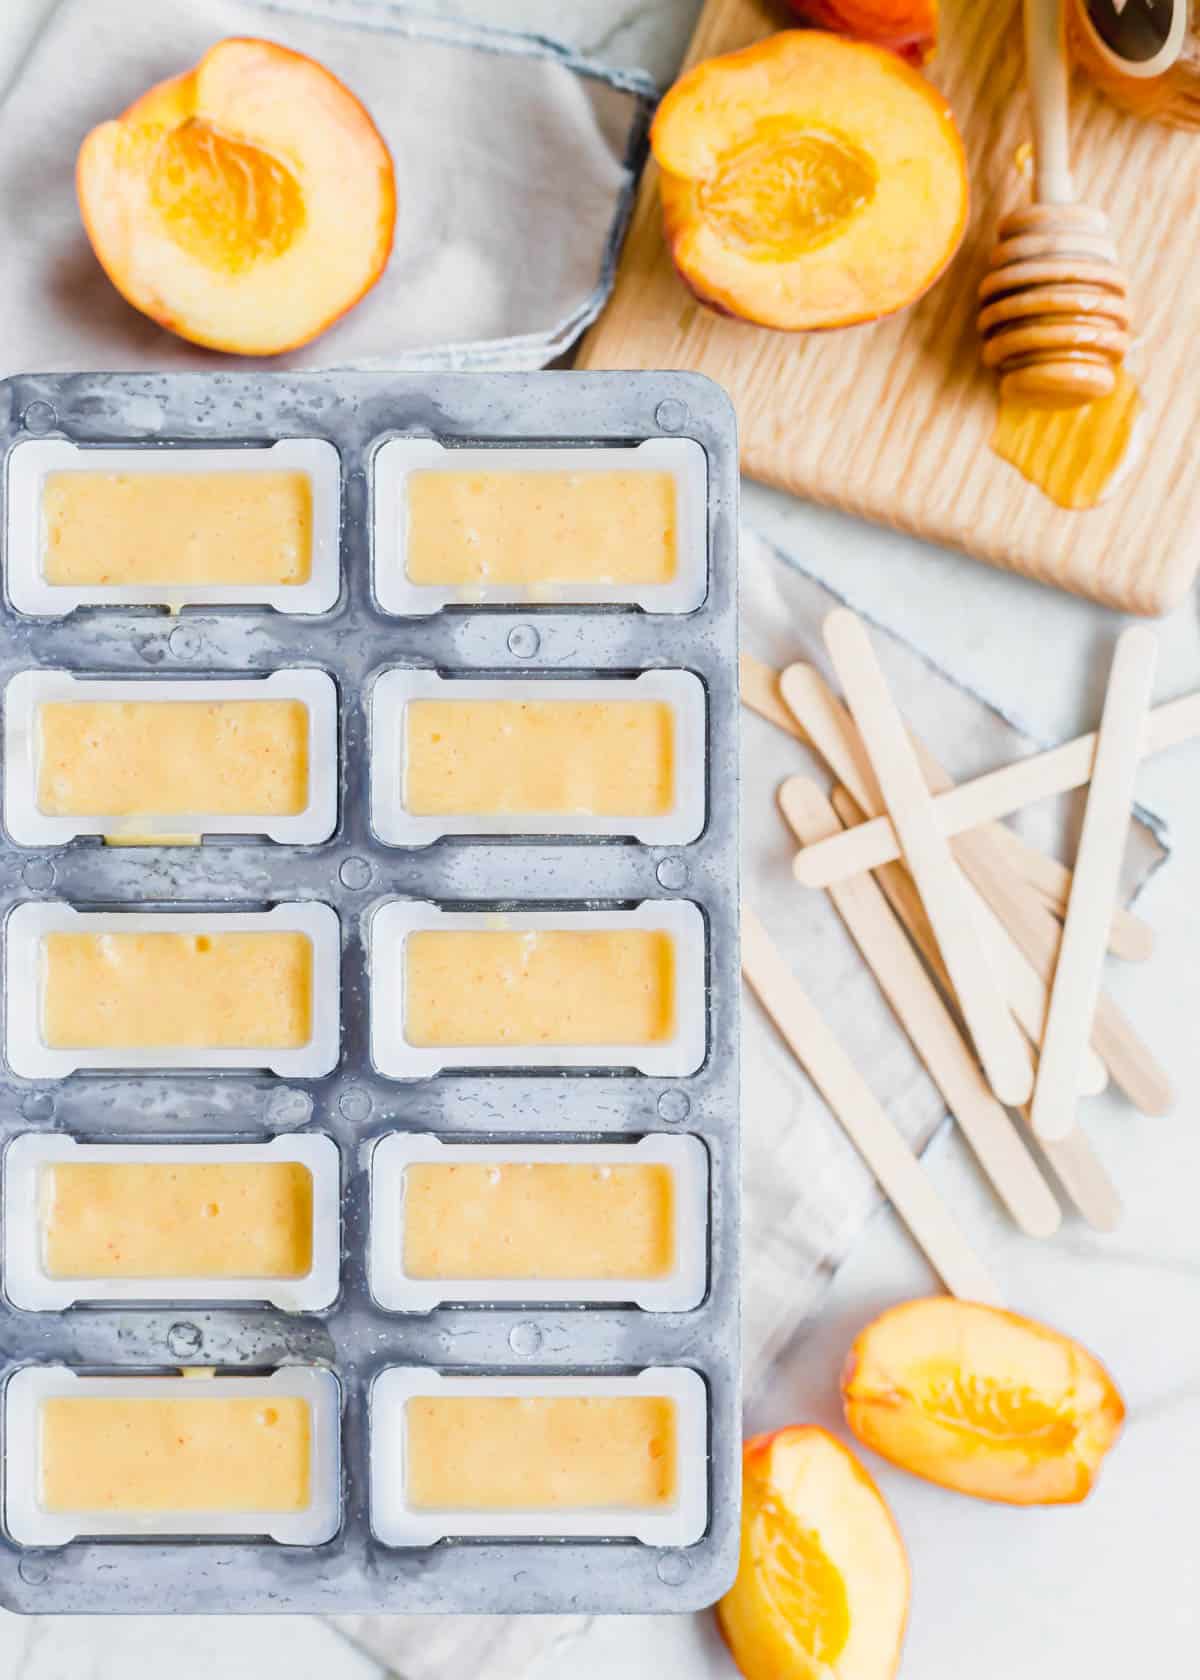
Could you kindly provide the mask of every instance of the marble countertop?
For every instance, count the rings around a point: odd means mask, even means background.
[[[1148,969],[1110,963],[1110,987],[1172,1074],[1178,1094],[1172,1115],[1148,1120],[1108,1095],[1088,1103],[1088,1127],[1128,1206],[1118,1233],[1101,1238],[1074,1221],[1046,1245],[1023,1240],[996,1210],[957,1136],[947,1130],[926,1158],[929,1170],[1009,1291],[1013,1305],[1073,1333],[1109,1363],[1129,1405],[1126,1433],[1093,1496],[1079,1508],[1022,1512],[957,1498],[868,1459],[903,1531],[914,1569],[912,1618],[902,1674],[915,1680],[1053,1680],[1084,1673],[1094,1680],[1194,1672],[1200,1650],[1200,1222],[1195,1209],[1200,1167],[1200,743],[1148,761],[1138,782],[1138,798],[1167,822],[1173,855],[1146,887],[1138,907],[1158,932],[1158,949]],[[1048,742],[1093,726],[1119,616],[899,535],[747,485],[745,518],[805,556],[806,567]],[[0,1614],[0,1673],[22,1680],[209,1680],[251,1680],[279,1670],[330,1680],[383,1680],[383,1671],[327,1625],[304,1618],[21,1619]],[[866,1231],[747,1427],[811,1420],[841,1430],[835,1383],[841,1360],[858,1327],[885,1306],[936,1287],[894,1216],[884,1210]],[[425,9],[564,35],[599,58],[671,75],[699,6],[691,0],[424,0]],[[730,1680],[735,1673],[708,1617],[599,1619],[569,1652],[573,1680],[650,1680],[666,1673],[694,1680]],[[1160,626],[1159,697],[1200,688],[1200,621],[1194,596]],[[30,29],[53,0],[19,0],[0,15],[0,82]],[[563,1665],[559,1654],[540,1663],[528,1680],[549,1680]]]

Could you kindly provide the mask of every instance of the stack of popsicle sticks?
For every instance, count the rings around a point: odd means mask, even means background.
[[[839,884],[830,891],[833,902],[887,999],[1016,1225],[1034,1237],[1049,1237],[1061,1224],[1058,1204],[1005,1110],[993,1095],[966,1046],[945,1003],[877,883],[867,874]],[[841,830],[839,818],[823,792],[806,778],[793,777],[780,790],[780,805],[798,840],[804,845]]]
[[[1200,734],[1200,694],[1149,711],[1155,642],[1144,628],[1126,632],[1117,647],[1100,731],[957,787],[905,727],[859,619],[843,608],[825,621],[826,646],[850,707],[842,706],[815,669],[799,663],[780,673],[745,655],[741,663],[742,702],[819,752],[836,778],[832,801],[802,776],[783,783],[779,805],[801,846],[794,865],[798,881],[825,888],[1004,1205],[1023,1231],[1050,1236],[1060,1221],[1057,1201],[1006,1109],[1018,1107],[1068,1196],[1092,1226],[1109,1231],[1120,1219],[1119,1197],[1078,1122],[1078,1098],[1103,1088],[1108,1072],[1139,1109],[1160,1114],[1171,1104],[1170,1084],[1128,1022],[1099,989],[1105,951],[1142,961],[1153,946],[1151,929],[1116,902],[1139,757]],[[959,1293],[980,1287],[979,1263],[963,1259],[963,1236],[945,1212],[936,1253],[929,1248],[928,1184],[913,1209],[911,1169],[889,1184],[871,1156],[884,1129],[888,1162],[909,1149],[860,1081],[850,1086],[829,1056],[830,1035],[756,919],[743,962],[747,980],[866,1158],[948,1287]],[[1031,848],[999,820],[1026,803],[1091,782],[1075,873]],[[864,1100],[868,1106],[869,1149],[862,1138]]]
[[[744,906],[742,920],[743,965],[746,978],[783,1037],[849,1135],[886,1194],[899,1211],[932,1267],[952,1293],[968,1299],[1003,1305],[1003,1293],[921,1168],[921,1163],[884,1112],[811,1001],[803,991],[753,911]]]
[[[1154,636],[1145,628],[1134,628],[1121,636],[1114,658],[1100,726],[1072,888],[1054,974],[1030,1119],[1034,1132],[1044,1142],[1059,1141],[1075,1132],[1079,1062],[1087,1047],[1097,1008],[1109,910],[1119,890],[1120,868],[1133,805],[1134,787],[1158,650]]]

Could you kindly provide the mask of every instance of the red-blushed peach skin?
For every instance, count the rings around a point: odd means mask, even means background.
[[[876,1486],[851,1452],[831,1435],[816,1426],[795,1426],[751,1438],[744,1444],[742,1538],[738,1575],[717,1609],[718,1622],[733,1657],[747,1680],[892,1680],[900,1661],[910,1596],[910,1569],[900,1534]]]
[[[813,29],[784,31],[743,50],[700,63],[679,80],[663,99],[652,127],[651,144],[659,169],[666,241],[680,278],[703,304],[720,312],[777,330],[802,331],[853,325],[892,313],[915,301],[936,281],[958,249],[965,231],[968,203],[966,156],[951,113],[938,91],[894,51]]]
[[[1017,1505],[1075,1503],[1089,1495],[1103,1459],[1118,1437],[1125,1413],[1121,1398],[1106,1369],[1079,1344],[1037,1322],[991,1307],[936,1296],[891,1308],[860,1332],[848,1355],[842,1381],[846,1419],[858,1439],[897,1465],[938,1484],[979,1498]]]
[[[254,355],[275,355],[307,343],[345,314],[377,281],[390,255],[396,212],[394,171],[388,150],[365,108],[335,76],[311,59],[270,41],[233,37],[215,45],[193,70],[153,86],[114,121],[101,124],[85,137],[76,166],[77,191],[87,235],[108,278],[133,306],[182,338],[217,350]]]
[[[791,10],[800,22],[887,47],[919,65],[931,57],[937,46],[939,20],[937,0],[788,0]]]

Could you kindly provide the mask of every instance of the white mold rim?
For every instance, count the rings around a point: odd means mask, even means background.
[[[393,1366],[381,1370],[372,1383],[369,1400],[371,1450],[369,1522],[375,1537],[389,1547],[425,1546],[444,1539],[490,1537],[559,1539],[628,1537],[649,1546],[683,1548],[700,1541],[708,1526],[708,1396],[703,1377],[688,1365],[648,1367],[633,1375],[460,1375],[423,1367]],[[411,1399],[438,1396],[544,1398],[659,1396],[673,1400],[676,1410],[677,1492],[669,1506],[657,1510],[623,1507],[525,1511],[413,1509],[406,1500],[405,1408]]]
[[[263,834],[279,844],[318,844],[330,838],[336,828],[338,807],[338,699],[333,679],[325,670],[299,666],[258,678],[151,679],[108,679],[57,669],[25,670],[11,677],[4,691],[4,825],[13,843],[28,847],[61,846],[82,835],[100,835],[119,840],[124,833],[143,840],[156,834]],[[309,797],[303,811],[287,816],[193,812],[169,814],[56,816],[43,813],[37,803],[39,737],[38,707],[47,702],[220,702],[298,700],[307,709]]]
[[[694,1309],[703,1300],[707,1285],[708,1204],[708,1156],[702,1141],[694,1135],[650,1134],[635,1142],[571,1143],[450,1142],[429,1133],[391,1132],[376,1140],[370,1160],[371,1209],[367,1280],[375,1302],[386,1311],[426,1313],[449,1303],[573,1303],[630,1302],[646,1312],[682,1312]],[[419,1279],[407,1275],[404,1268],[405,1174],[416,1163],[460,1164],[663,1165],[673,1174],[676,1242],[675,1262],[670,1272],[661,1278],[559,1279]]]
[[[157,443],[86,447],[65,439],[27,439],[16,445],[9,456],[6,567],[8,597],[15,611],[30,617],[62,617],[83,606],[165,606],[174,611],[190,605],[260,605],[286,614],[307,616],[325,613],[336,605],[340,592],[340,462],[337,447],[327,439],[285,438],[271,444],[214,448],[169,448]],[[294,585],[53,585],[45,580],[42,563],[45,545],[43,486],[47,474],[63,471],[86,473],[245,473],[292,470],[303,472],[309,477],[312,497],[312,554],[309,580]]]
[[[449,446],[429,437],[392,437],[379,444],[372,459],[371,530],[372,580],[376,601],[386,614],[424,617],[450,606],[510,604],[525,606],[584,605],[623,605],[640,607],[648,613],[687,614],[701,607],[708,593],[707,458],[702,445],[690,438],[654,438],[633,444],[550,447],[513,445]],[[414,585],[407,577],[408,475],[415,470],[500,473],[507,471],[572,473],[634,470],[671,473],[676,485],[677,576],[663,584],[562,583],[536,593],[518,586],[496,585],[470,591],[437,585]]]
[[[144,1143],[127,1144],[83,1142],[71,1136],[30,1132],[16,1136],[3,1156],[3,1289],[12,1306],[25,1311],[60,1311],[79,1302],[265,1302],[289,1314],[323,1310],[335,1300],[339,1287],[341,1233],[340,1160],[336,1143],[326,1134],[313,1132],[282,1135],[267,1142]],[[312,1250],[309,1270],[296,1277],[58,1278],[48,1272],[43,1259],[44,1172],[47,1167],[66,1162],[90,1163],[217,1164],[302,1164],[312,1177]]]
[[[431,901],[394,898],[377,904],[367,919],[371,1058],[376,1069],[384,1078],[422,1079],[450,1069],[508,1069],[631,1068],[646,1076],[687,1077],[702,1067],[707,1049],[706,926],[700,906],[690,900],[647,900],[632,909],[562,909],[446,910]],[[411,932],[434,930],[513,932],[642,930],[669,933],[675,944],[675,1033],[664,1043],[619,1045],[415,1046],[404,1035],[405,945]]]
[[[448,835],[493,836],[525,835],[627,837],[649,846],[687,845],[700,837],[706,821],[706,693],[702,681],[692,672],[679,669],[648,670],[635,677],[450,679],[435,670],[406,667],[384,671],[373,680],[368,703],[371,736],[370,765],[371,825],[378,839],[385,845],[422,847]],[[611,817],[572,813],[420,816],[409,813],[404,799],[406,708],[411,700],[508,701],[523,703],[643,701],[667,704],[673,719],[674,807],[664,815]]]
[[[13,1372],[5,1388],[4,1519],[9,1536],[20,1546],[55,1546],[83,1537],[174,1537],[264,1535],[281,1544],[315,1546],[332,1539],[340,1524],[340,1383],[332,1370],[310,1365],[281,1366],[267,1376],[240,1377],[218,1374],[209,1380],[190,1380],[183,1375],[82,1375],[65,1366],[24,1365]],[[190,1400],[300,1398],[310,1406],[310,1505],[301,1512],[256,1511],[236,1512],[191,1511],[139,1513],[49,1512],[40,1503],[41,1449],[40,1406],[47,1398],[90,1396],[111,1399],[186,1398]]]
[[[335,1069],[340,1055],[340,980],[341,934],[338,913],[327,903],[311,901],[281,903],[266,911],[233,912],[208,909],[181,911],[80,911],[62,901],[22,901],[11,908],[4,929],[5,1057],[13,1073],[27,1079],[62,1079],[81,1069],[145,1071],[151,1069],[228,1070],[265,1068],[283,1078],[320,1078]],[[194,935],[249,932],[298,933],[308,936],[312,947],[312,1031],[308,1044],[293,1048],[258,1047],[202,1050],[187,1047],[153,1050],[52,1048],[42,1036],[43,937],[50,932],[91,933],[165,933]]]

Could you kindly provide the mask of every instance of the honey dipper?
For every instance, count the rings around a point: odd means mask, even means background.
[[[1000,374],[1003,393],[1024,396],[1049,406],[1071,406],[1103,398],[1112,391],[1128,346],[1127,286],[1104,214],[1076,202],[1069,166],[1068,78],[1063,0],[1024,0],[1027,73],[1034,130],[1034,202],[1003,217],[987,274],[979,287],[983,363]]]

